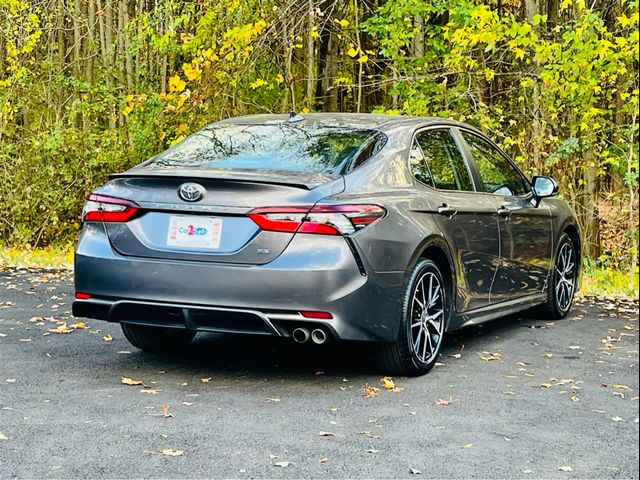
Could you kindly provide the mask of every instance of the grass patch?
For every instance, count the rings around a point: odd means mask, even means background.
[[[64,268],[71,269],[73,266],[73,253],[74,249],[72,245],[64,247],[49,247],[38,249],[29,249],[14,247],[0,247],[0,268],[15,267],[42,268]]]
[[[635,274],[631,274],[629,269],[622,270],[610,267],[584,265],[583,272],[582,283],[580,293],[584,295],[606,296],[619,297],[639,298],[639,283],[638,268],[635,269]]]

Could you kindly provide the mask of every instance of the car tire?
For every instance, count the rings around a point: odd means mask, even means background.
[[[383,344],[377,347],[375,358],[382,373],[393,375],[416,376],[425,374],[434,366],[438,358],[448,320],[448,310],[449,292],[441,272],[434,262],[425,259],[419,261],[410,274],[403,300],[402,312],[397,341]],[[426,309],[422,306],[426,303]]]
[[[123,332],[128,341],[134,346],[144,351],[152,353],[170,353],[175,352],[188,346],[196,335],[195,331],[144,325],[122,323],[121,326]]]
[[[573,300],[577,283],[577,274],[578,270],[576,249],[575,245],[569,236],[565,233],[560,238],[557,251],[554,260],[553,268],[550,274],[547,291],[547,299],[545,303],[538,308],[537,312],[546,319],[557,320],[565,318],[570,310]]]

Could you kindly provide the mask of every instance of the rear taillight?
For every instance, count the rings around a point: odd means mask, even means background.
[[[375,205],[363,205],[351,204],[331,205],[327,204],[311,207],[268,207],[255,209],[249,212],[249,216],[262,230],[283,232],[334,235],[347,235],[359,231],[383,217],[386,212],[382,207]]]
[[[139,210],[139,206],[133,202],[128,200],[103,195],[91,194],[87,199],[84,206],[82,214],[82,218],[84,222],[126,222],[132,218]]]

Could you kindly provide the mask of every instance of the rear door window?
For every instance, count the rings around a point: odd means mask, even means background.
[[[450,129],[433,129],[421,131],[415,136],[424,157],[430,176],[430,183],[424,182],[438,189],[460,191],[474,191],[473,183],[463,156],[454,138]]]

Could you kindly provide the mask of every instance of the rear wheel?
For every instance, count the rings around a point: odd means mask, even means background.
[[[547,300],[544,305],[540,307],[540,313],[550,319],[560,319],[565,318],[571,307],[577,282],[577,274],[578,270],[577,261],[577,256],[575,246],[571,239],[567,234],[563,234],[560,239],[556,256],[553,270],[551,274],[547,292]]]
[[[128,341],[134,346],[142,350],[153,353],[168,353],[177,351],[188,346],[193,339],[196,333],[195,331],[183,330],[161,327],[123,323],[122,322],[121,327],[123,332]]]
[[[377,352],[376,358],[379,368],[386,373],[400,375],[421,375],[427,373],[435,364],[440,351],[446,326],[448,293],[441,273],[437,266],[430,260],[421,260],[412,271],[405,293],[399,333],[396,341],[382,345]]]

